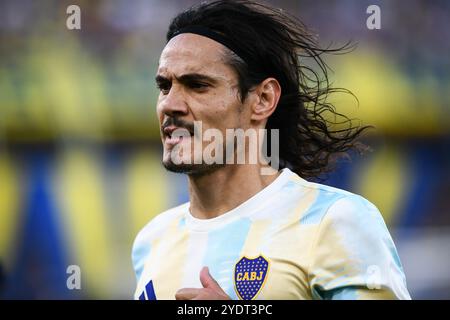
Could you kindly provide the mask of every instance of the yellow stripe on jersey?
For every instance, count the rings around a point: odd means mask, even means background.
[[[155,291],[156,297],[166,297],[175,298],[175,292],[180,289],[183,278],[184,263],[187,259],[188,235],[188,231],[180,229],[180,219],[178,218],[171,221],[160,237],[151,240],[149,244],[150,248],[149,258],[144,265],[143,274],[151,274],[155,277],[163,278],[165,285],[155,287]],[[143,290],[148,281],[140,281],[137,292]],[[177,247],[177,250],[170,250],[171,247]],[[152,261],[158,261],[158,264],[152,263]],[[179,266],[173,269],[172,266]]]

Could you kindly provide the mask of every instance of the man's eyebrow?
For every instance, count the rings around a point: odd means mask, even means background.
[[[194,73],[190,73],[188,74],[184,74],[178,77],[174,77],[180,82],[184,84],[197,81],[198,82],[207,82],[211,84],[216,84],[219,80],[216,78],[204,74]],[[157,75],[154,80],[158,83],[169,81],[170,81],[170,79],[166,77],[161,75]]]
[[[218,82],[218,79],[215,78],[207,75],[196,73],[191,73],[189,74],[185,74],[175,78],[181,83],[198,82],[209,82],[210,84],[214,84]]]
[[[161,75],[157,75],[155,78],[156,83],[168,82],[171,81],[167,78]]]

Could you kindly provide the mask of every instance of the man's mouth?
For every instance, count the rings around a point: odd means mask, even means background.
[[[183,137],[181,136],[173,137],[169,137],[169,136],[165,138],[165,143],[171,145],[175,145],[179,143],[183,140]]]
[[[183,139],[192,137],[193,133],[188,130],[188,129],[180,127],[172,126],[173,125],[169,126],[168,126],[163,129],[164,138],[164,142],[168,144],[173,145],[180,143]]]

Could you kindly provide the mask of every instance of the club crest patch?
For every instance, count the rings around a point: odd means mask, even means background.
[[[255,298],[258,294],[262,288],[265,282],[268,272],[269,267],[269,263],[261,254],[258,258],[250,259],[244,256],[237,262],[235,266],[234,277],[235,287],[238,297],[242,300],[251,300]]]

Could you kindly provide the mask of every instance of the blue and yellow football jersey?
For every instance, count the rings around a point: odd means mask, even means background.
[[[135,299],[174,299],[177,290],[187,287],[202,288],[198,275],[203,266],[208,266],[212,276],[232,299],[410,299],[402,266],[392,239],[381,215],[375,206],[360,196],[338,189],[304,180],[288,169],[284,169],[274,182],[234,209],[213,219],[197,219],[190,214],[188,203],[166,211],[155,218],[143,228],[136,238],[133,246],[132,259],[138,281]]]

